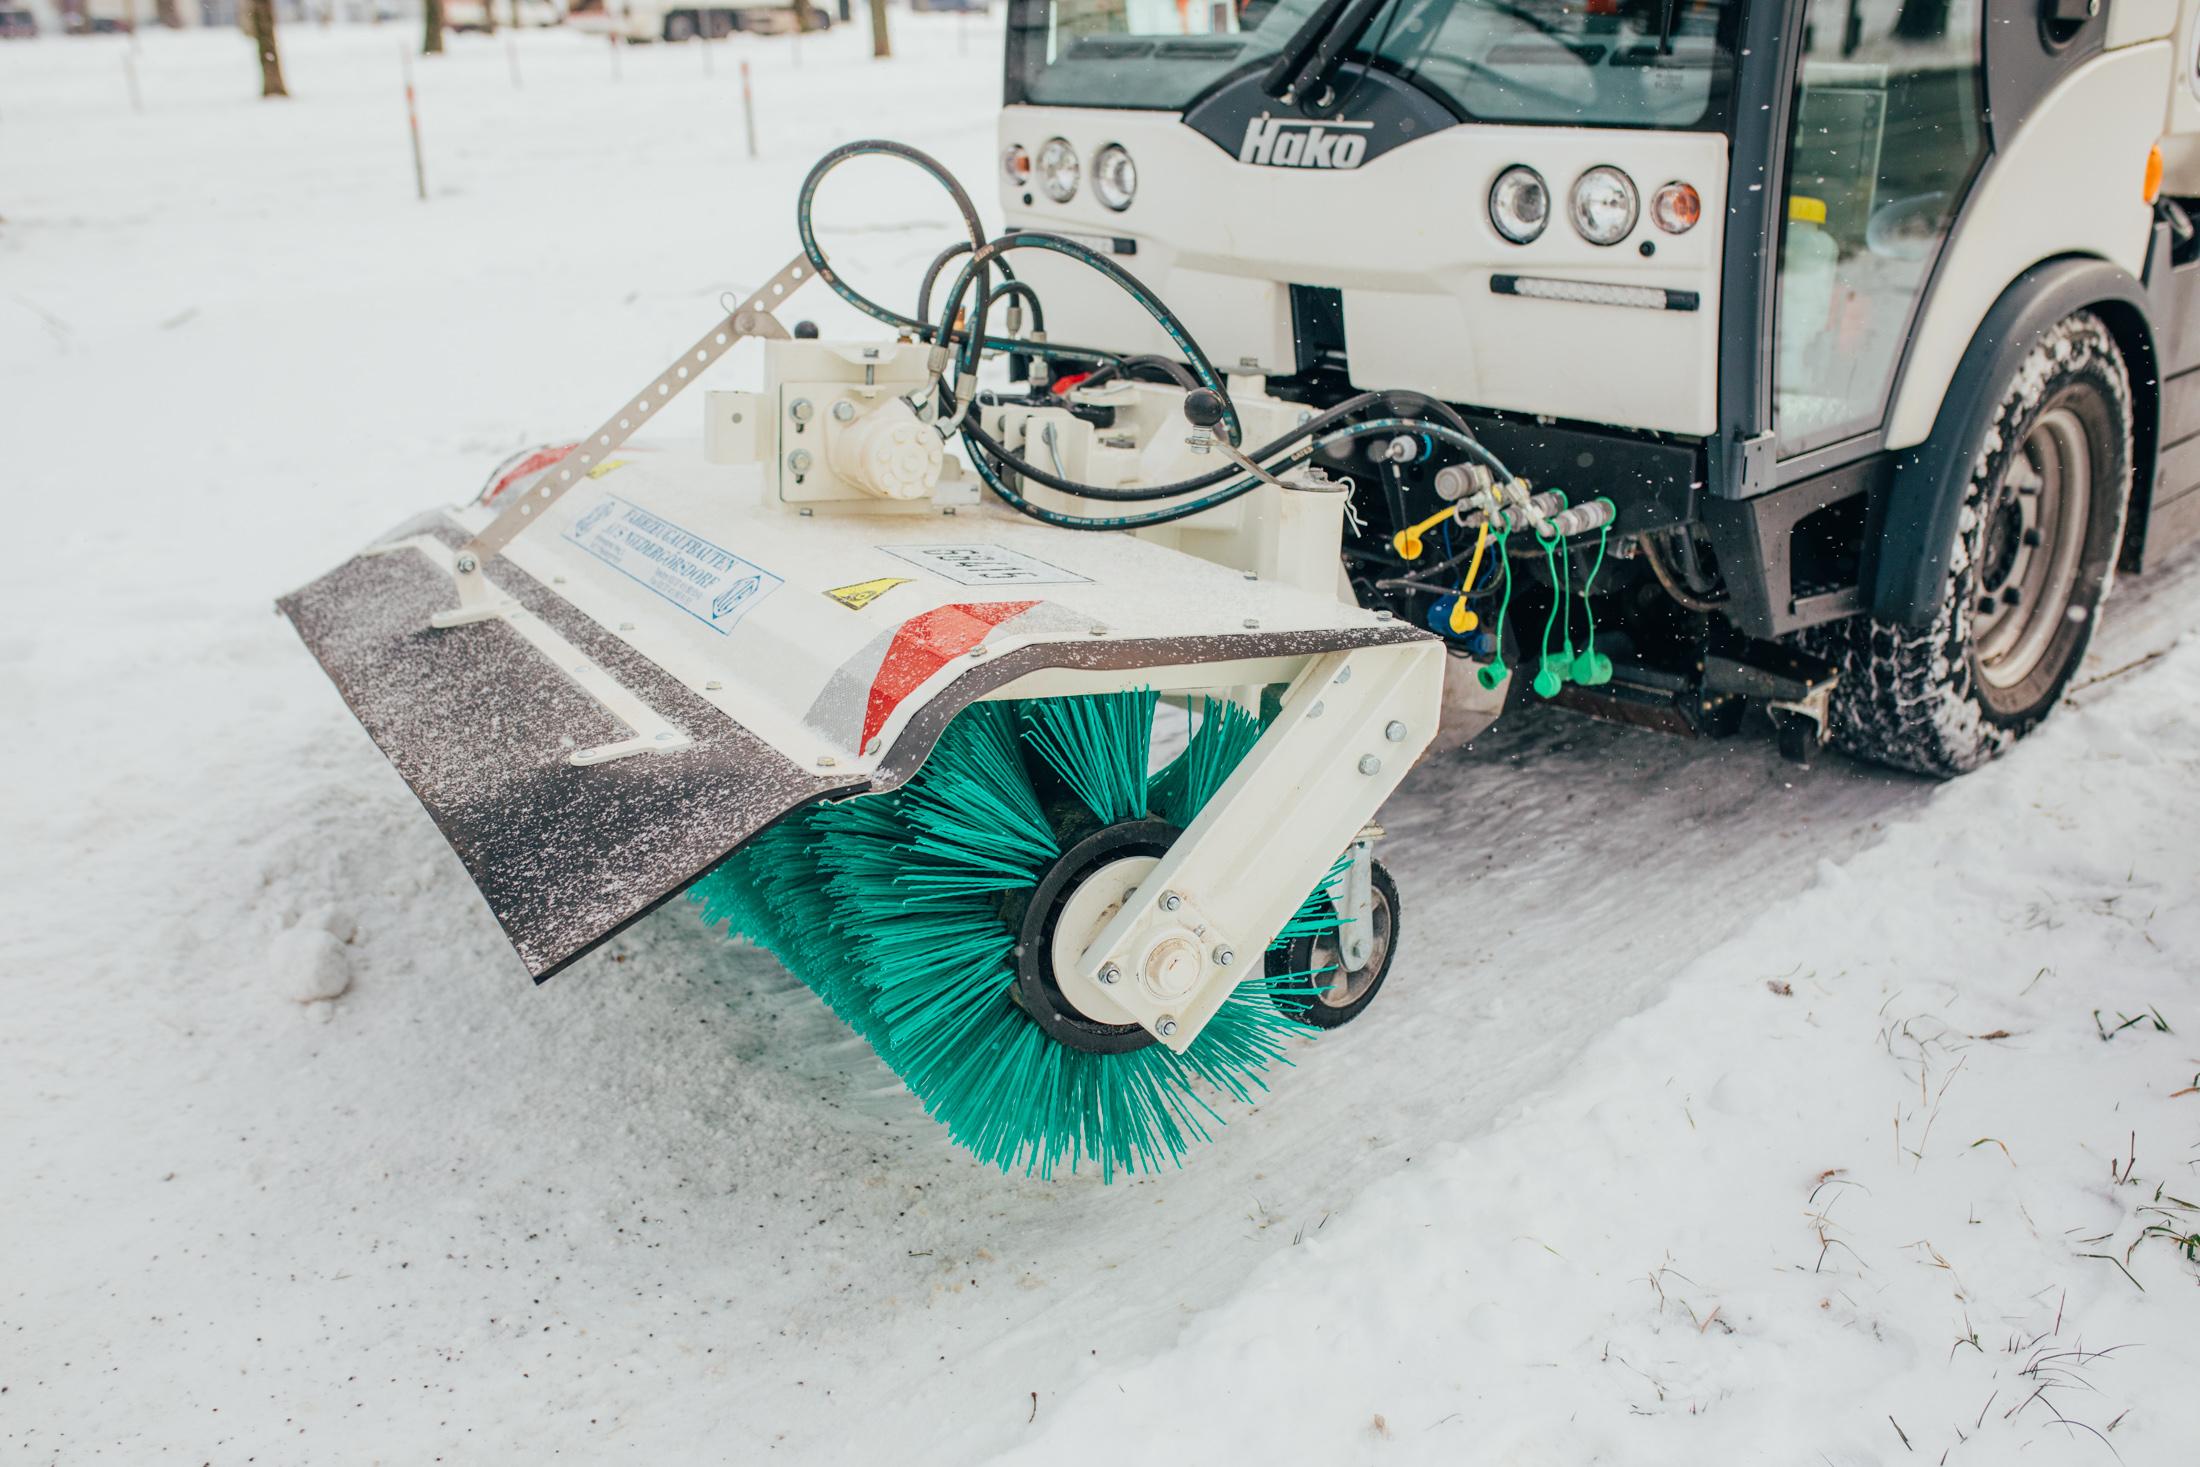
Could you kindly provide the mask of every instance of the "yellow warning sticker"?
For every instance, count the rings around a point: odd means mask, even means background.
[[[587,471],[586,477],[590,479],[601,479],[613,471],[626,465],[628,460],[611,459],[603,462]]]
[[[911,578],[895,577],[881,577],[827,590],[825,594],[837,602],[851,609],[860,610],[896,586],[908,583]]]

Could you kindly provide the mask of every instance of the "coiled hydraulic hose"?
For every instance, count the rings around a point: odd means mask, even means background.
[[[861,140],[832,149],[813,166],[797,194],[797,230],[806,259],[838,296],[864,314],[955,355],[960,384],[941,376],[943,422],[962,420],[962,434],[977,469],[994,494],[1020,513],[1057,527],[1101,531],[1133,529],[1180,520],[1229,502],[1262,484],[1231,464],[1178,483],[1125,489],[1079,484],[1030,464],[979,426],[974,402],[958,403],[957,392],[973,379],[984,351],[1011,352],[1100,362],[1102,372],[1127,372],[1134,363],[1158,362],[1180,386],[1205,388],[1220,398],[1225,439],[1234,447],[1242,442],[1242,425],[1221,376],[1175,313],[1138,279],[1108,258],[1073,240],[1032,230],[1015,230],[988,241],[970,195],[943,165],[918,149],[890,140]],[[934,257],[920,284],[916,317],[904,316],[854,290],[832,267],[816,236],[812,216],[817,189],[834,168],[858,156],[896,157],[925,171],[949,194],[969,235]],[[1122,354],[1056,343],[989,337],[985,331],[995,301],[1022,299],[1032,307],[1034,331],[1044,333],[1043,305],[1029,285],[1017,280],[1005,256],[1018,249],[1060,253],[1109,279],[1144,309],[1188,360],[1188,372],[1161,358],[1125,358]],[[1465,418],[1449,405],[1416,392],[1359,393],[1245,457],[1266,470],[1281,454],[1300,459],[1321,448],[1378,433],[1419,434],[1475,456],[1506,482],[1513,478],[1506,466],[1475,438]],[[1164,510],[1118,516],[1072,516],[1036,506],[1007,486],[1001,468],[1059,492],[1100,502],[1149,502],[1215,490]],[[943,302],[937,326],[931,325],[930,294],[948,263],[969,254]],[[1392,415],[1330,431],[1348,415],[1382,403]],[[965,330],[954,329],[964,301],[975,290],[976,309]],[[1004,282],[997,288],[990,283],[996,269]]]
[[[797,193],[796,228],[804,254],[821,279],[848,304],[874,319],[926,342],[954,340],[952,311],[948,312],[937,329],[924,318],[931,287],[946,263],[965,251],[976,251],[986,244],[985,230],[970,196],[951,172],[929,155],[908,145],[890,140],[872,139],[847,143],[828,152],[810,169]],[[948,193],[968,233],[968,243],[959,242],[936,258],[926,274],[919,301],[919,317],[906,316],[863,295],[846,282],[832,266],[815,232],[813,213],[816,194],[824,179],[839,165],[861,156],[894,157],[910,164],[929,175]],[[1104,362],[1114,360],[1119,353],[1051,343],[1043,345],[996,337],[982,342],[985,350],[1031,354],[1041,352],[1051,356]],[[1003,263],[994,263],[1006,279],[1014,280],[1013,271]]]

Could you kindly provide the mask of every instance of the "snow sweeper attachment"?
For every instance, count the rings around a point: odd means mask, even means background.
[[[827,156],[803,187],[800,254],[582,440],[508,462],[472,503],[420,516],[280,603],[351,708],[439,825],[532,975],[543,980],[677,892],[779,958],[872,1045],[956,1140],[990,1163],[1043,1175],[1093,1163],[1107,1176],[1177,1163],[1229,1101],[1252,1100],[1296,1037],[1346,1021],[1375,997],[1397,941],[1398,895],[1372,853],[1378,809],[1434,736],[1446,703],[1444,642],[1339,597],[1345,487],[1311,463],[1317,446],[1383,432],[1474,444],[1463,428],[1375,393],[1320,411],[1217,373],[1168,309],[1109,259],[1063,238],[1024,232],[987,240],[962,189],[927,159],[895,144],[855,144]],[[942,179],[972,230],[931,272],[961,260],[936,321],[878,307],[834,275],[809,226],[810,201],[826,171],[864,151],[910,159]],[[1111,279],[1177,344],[1181,358],[1139,358],[1045,342],[1038,299],[1009,258],[1023,249],[1066,255]],[[665,404],[743,338],[761,340],[764,382],[754,391],[705,390],[700,436],[659,436]],[[788,332],[776,312],[815,277],[892,329],[877,340],[834,342]],[[1539,516],[1500,465],[1479,478],[1484,530]],[[1014,385],[978,390],[980,364],[1003,355],[1020,364]],[[1503,662],[1466,682],[1491,710],[1503,692]]]

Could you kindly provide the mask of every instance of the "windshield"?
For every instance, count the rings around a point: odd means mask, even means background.
[[[1685,129],[1722,126],[1741,0],[1391,0],[1374,13],[1349,55],[1417,82],[1466,119],[1497,122]],[[1223,78],[1269,65],[1320,5],[1320,0],[1011,0],[1008,101],[1048,105],[1182,110]]]

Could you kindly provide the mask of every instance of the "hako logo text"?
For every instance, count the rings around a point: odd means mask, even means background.
[[[1373,124],[1366,122],[1322,122],[1277,118],[1265,115],[1249,119],[1238,156],[1241,163],[1280,167],[1332,169],[1355,169],[1365,157],[1367,146],[1366,132]]]

